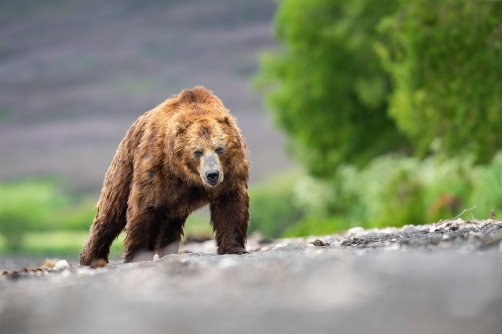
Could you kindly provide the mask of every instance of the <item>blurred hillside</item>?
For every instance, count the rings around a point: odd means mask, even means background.
[[[275,8],[272,0],[160,1],[118,0],[105,1],[5,1],[0,3],[0,157],[0,179],[15,179],[31,176],[61,176],[68,181],[66,186],[73,191],[97,192],[117,146],[134,120],[140,115],[182,89],[201,84],[212,90],[237,117],[249,146],[252,166],[251,181],[255,183],[270,175],[293,166],[282,151],[282,137],[270,127],[268,117],[262,111],[261,97],[250,89],[250,79],[257,68],[257,52],[277,47],[271,36],[271,23]]]

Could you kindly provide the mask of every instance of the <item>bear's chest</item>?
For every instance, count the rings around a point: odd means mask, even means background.
[[[192,187],[186,187],[175,186],[174,188],[168,189],[166,195],[164,199],[164,205],[172,209],[179,210],[185,212],[191,212],[201,208],[205,205],[209,203],[209,198],[206,192],[202,188]]]

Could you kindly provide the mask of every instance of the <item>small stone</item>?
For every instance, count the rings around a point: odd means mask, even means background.
[[[403,225],[402,232],[405,233],[415,233],[419,232],[419,230],[416,226],[412,225],[405,225],[404,227]]]
[[[352,241],[348,239],[343,239],[341,243],[342,246],[347,246],[352,244]]]
[[[442,240],[448,240],[450,237],[446,234],[445,233],[442,237]]]
[[[458,218],[455,222],[454,220],[454,224],[459,225],[465,224],[466,223],[462,218]]]
[[[357,236],[359,234],[364,232],[364,228],[360,227],[352,227],[354,228],[350,228],[347,232],[347,236]]]
[[[60,260],[56,262],[53,268],[55,270],[66,268],[69,268],[70,266],[66,260]]]
[[[158,261],[160,258],[158,254],[154,254],[153,259],[153,261]]]
[[[448,227],[450,223],[449,222],[445,222],[443,223],[436,228],[441,229],[443,229],[447,227],[447,225]]]
[[[312,242],[310,243],[313,245],[317,247],[321,247],[329,245],[325,243],[322,240],[318,239],[317,239]]]

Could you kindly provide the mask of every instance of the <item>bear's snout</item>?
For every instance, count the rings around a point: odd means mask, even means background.
[[[211,185],[215,185],[218,181],[219,176],[219,172],[216,170],[210,170],[206,172],[206,177],[208,181]]]
[[[204,154],[202,160],[202,169],[200,175],[204,183],[212,187],[218,184],[223,181],[223,172],[219,160],[218,156],[213,153],[211,154]]]

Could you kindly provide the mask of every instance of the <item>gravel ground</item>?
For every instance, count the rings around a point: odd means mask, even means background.
[[[156,332],[177,333],[502,333],[502,221],[466,221],[459,219],[429,225],[369,230],[355,228],[342,235],[293,239],[265,240],[256,235],[251,236],[248,245],[249,254],[241,256],[230,255],[215,256],[213,242],[185,245],[181,254],[167,256],[159,260],[128,264],[116,264],[94,269],[70,265],[62,261],[50,269],[7,271],[0,278],[0,333],[142,333]]]

